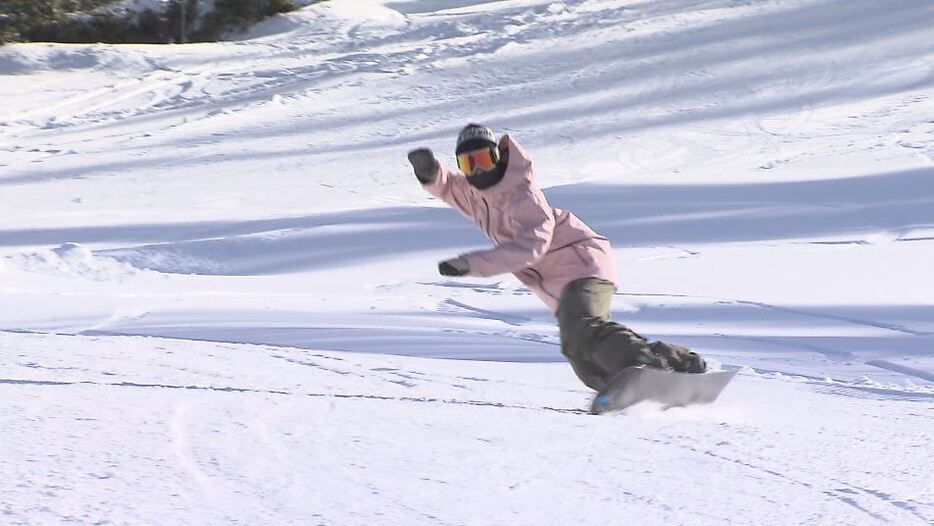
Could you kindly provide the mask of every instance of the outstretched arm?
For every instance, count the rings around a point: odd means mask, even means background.
[[[450,173],[437,160],[430,149],[422,148],[409,152],[408,158],[413,167],[416,177],[426,191],[444,201],[467,217],[471,218],[471,209],[467,206],[469,197],[466,179],[463,175]],[[469,270],[467,261],[460,257],[439,262],[439,272],[446,276],[461,276],[466,274]]]
[[[469,218],[472,218],[471,210],[469,206],[469,196],[468,183],[463,175],[451,171],[442,165],[435,157],[430,149],[422,148],[409,152],[408,157],[417,178],[427,192],[445,202]]]

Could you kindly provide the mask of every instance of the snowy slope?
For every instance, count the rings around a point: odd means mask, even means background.
[[[934,519],[934,464],[924,452],[934,428],[934,151],[934,4],[926,0],[859,1],[805,0],[737,1],[333,0],[269,20],[230,42],[179,46],[21,45],[0,47],[0,466],[0,523],[300,524],[568,524],[596,518],[638,518],[648,524],[931,523]],[[572,210],[613,241],[621,278],[614,316],[644,334],[693,346],[719,367],[744,369],[716,406],[660,413],[648,407],[610,419],[581,415],[589,396],[561,359],[553,316],[513,278],[451,280],[436,276],[435,261],[488,244],[469,223],[420,191],[403,154],[425,144],[450,163],[456,131],[471,119],[512,134],[528,148],[551,204]]]
[[[562,365],[461,362],[157,339],[3,334],[3,371],[17,380],[0,380],[4,412],[4,474],[0,483],[5,523],[236,524],[575,524],[597,519],[618,523],[663,524],[927,524],[934,511],[928,452],[931,439],[931,400],[743,374],[715,406],[659,411],[644,407],[625,417],[593,417],[582,412],[589,396]]]

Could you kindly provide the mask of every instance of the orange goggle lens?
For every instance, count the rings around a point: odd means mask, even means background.
[[[489,171],[495,168],[498,161],[498,153],[495,147],[489,147],[461,153],[457,155],[457,164],[459,169],[465,174],[469,175],[478,172],[482,172]]]

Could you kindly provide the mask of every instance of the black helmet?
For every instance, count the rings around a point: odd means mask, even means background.
[[[485,147],[495,147],[497,144],[494,133],[487,127],[477,124],[471,123],[464,127],[458,135],[455,153],[456,155],[466,151],[476,150]]]

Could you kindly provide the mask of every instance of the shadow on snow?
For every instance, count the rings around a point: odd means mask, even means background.
[[[545,190],[551,205],[571,210],[600,233],[609,237],[615,247],[742,242],[794,239],[831,240],[840,237],[858,241],[860,236],[884,231],[896,239],[918,229],[934,229],[934,167],[868,176],[831,180],[753,184],[706,185],[624,185],[574,184]],[[58,229],[0,230],[0,247],[55,245],[70,242],[124,247],[96,252],[141,267],[167,273],[222,275],[262,275],[311,271],[409,256],[418,252],[433,253],[425,259],[490,246],[473,225],[451,209],[432,207],[393,207],[279,219],[219,222],[126,225],[107,227],[70,227]]]

